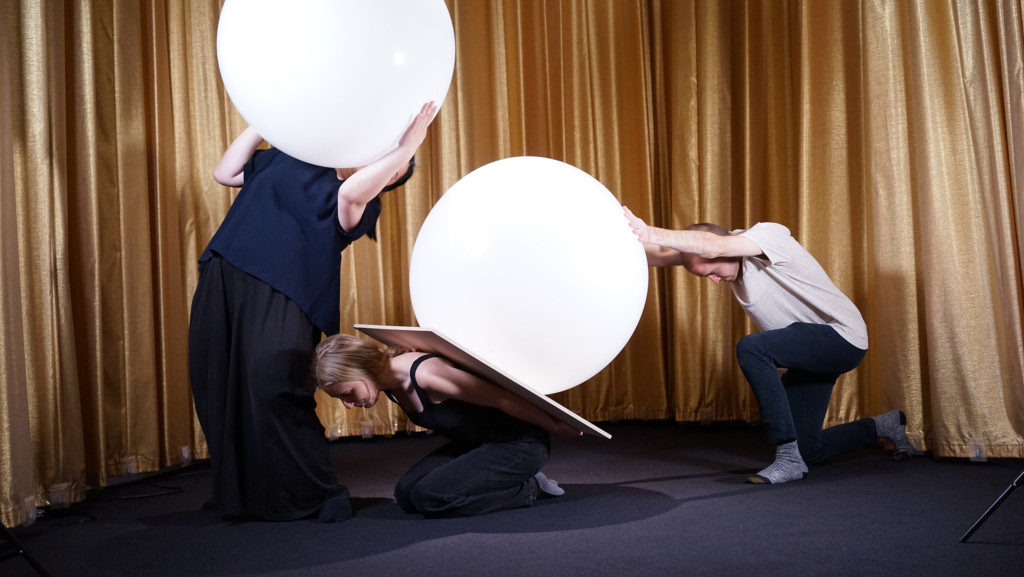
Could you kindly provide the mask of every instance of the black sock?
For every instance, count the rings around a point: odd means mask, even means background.
[[[355,516],[348,495],[338,495],[325,501],[322,505],[319,514],[319,520],[324,523],[332,523],[345,521]]]

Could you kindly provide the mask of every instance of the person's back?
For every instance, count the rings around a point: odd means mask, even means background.
[[[867,328],[859,309],[834,283],[816,259],[793,237],[785,226],[774,223],[759,223],[739,234],[750,239],[762,249],[764,257],[743,257],[741,278],[731,284],[735,296],[753,322],[763,331],[783,328],[794,322],[828,324],[853,345],[866,351],[868,347]]]

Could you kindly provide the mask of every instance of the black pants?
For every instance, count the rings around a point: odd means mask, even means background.
[[[544,431],[531,425],[524,425],[522,434],[480,444],[449,442],[428,455],[406,472],[396,485],[395,496],[398,505],[407,513],[419,513],[427,517],[451,517],[477,515],[500,510],[531,506],[538,493],[538,486],[534,476],[547,461],[550,450],[550,436]]]
[[[348,493],[338,482],[323,427],[315,413],[314,389],[310,383],[310,362],[321,333],[295,303],[261,281],[215,257],[205,265],[193,299],[189,331],[189,374],[197,414],[209,447],[214,502],[225,515],[241,515],[270,520],[291,520],[314,514],[326,499]]]

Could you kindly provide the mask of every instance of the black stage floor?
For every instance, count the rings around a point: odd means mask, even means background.
[[[341,476],[356,499],[357,518],[337,525],[308,520],[284,523],[222,521],[218,515],[199,510],[208,495],[209,477],[204,463],[91,492],[88,501],[45,513],[34,525],[13,530],[21,544],[53,576],[399,576],[533,576],[740,575],[744,576],[911,575],[1024,576],[1024,491],[1012,493],[965,544],[959,538],[1024,470],[1024,458],[981,462],[918,456],[908,462],[891,462],[882,450],[862,451],[834,463],[813,467],[807,479],[774,487],[745,484],[745,475],[767,465],[772,455],[755,428],[744,424],[709,425],[627,422],[599,424],[614,436],[609,440],[593,437],[557,442],[545,472],[566,487],[566,496],[538,501],[534,507],[472,518],[433,520],[402,514],[391,498],[393,483],[405,469],[442,440],[425,434],[368,439],[345,439],[331,443]],[[17,577],[37,575],[21,555],[0,561],[0,576]]]

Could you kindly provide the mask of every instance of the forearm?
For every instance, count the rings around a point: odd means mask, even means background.
[[[673,249],[650,243],[643,244],[649,266],[658,267],[673,266],[683,264],[683,253]]]
[[[559,432],[569,427],[559,420],[551,416],[536,405],[508,390],[455,367],[447,362],[421,365],[416,376],[420,387],[437,399],[456,399],[472,404],[496,409],[512,417],[534,425],[551,432]]]
[[[337,203],[339,225],[347,232],[359,224],[367,204],[382,192],[397,172],[406,170],[413,153],[403,151],[401,147],[394,150],[380,159],[357,171],[344,180],[339,187]]]
[[[637,216],[627,207],[623,206],[624,214],[638,240],[643,243],[649,264],[653,266],[662,266],[666,264],[681,264],[682,254],[672,256],[671,252],[691,254],[707,259],[736,256],[750,256],[760,254],[760,249],[750,241],[739,236],[727,235],[723,236],[702,230],[674,230],[650,226]],[[677,262],[664,262],[660,259],[671,259]]]
[[[649,249],[645,246],[649,261],[653,258],[658,259],[667,259],[680,253],[692,254],[707,259],[727,256],[724,244],[721,239],[727,238],[703,231],[681,230],[673,230],[655,227],[647,227],[648,235],[645,245],[653,245],[658,248]]]
[[[262,138],[253,127],[248,127],[236,138],[224,153],[213,171],[214,178],[220,183],[227,186],[241,186],[244,177],[243,173],[245,164],[262,142]]]
[[[428,126],[438,111],[435,102],[429,102],[424,104],[402,135],[396,148],[379,159],[348,176],[338,189],[338,216],[340,224],[346,231],[359,222],[365,205],[378,195],[385,186],[397,175],[406,171],[409,163],[415,152],[425,137]]]
[[[415,151],[415,147],[405,146],[399,146],[394,149],[379,159],[360,169],[344,180],[339,188],[339,205],[344,203],[356,205],[364,205],[376,197],[389,182],[396,173],[405,171]]]
[[[498,407],[503,412],[522,421],[535,425],[545,430],[553,432],[557,430],[561,427],[561,422],[546,413],[538,407],[507,391],[503,391],[502,399]]]

